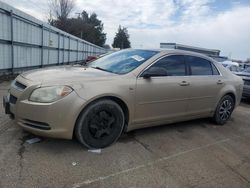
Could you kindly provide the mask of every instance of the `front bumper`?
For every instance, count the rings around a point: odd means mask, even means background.
[[[5,110],[5,114],[11,114],[10,109],[10,105],[8,96],[3,96],[3,106]]]
[[[24,129],[36,135],[48,137],[58,138],[71,139],[73,135],[74,127],[76,121],[86,101],[78,96],[76,92],[74,91],[67,96],[57,101],[50,103],[40,103],[29,101],[28,98],[33,89],[29,91],[29,87],[22,91],[14,89],[16,88],[11,87],[9,96],[3,96],[3,104],[5,109],[5,113],[9,114],[13,117],[16,123]],[[16,100],[14,101],[12,100],[13,96]]]
[[[11,111],[10,109],[11,103],[10,105],[9,95],[7,96],[3,96],[3,105],[5,113],[5,114],[10,115],[10,118],[13,119],[14,119],[14,115]]]

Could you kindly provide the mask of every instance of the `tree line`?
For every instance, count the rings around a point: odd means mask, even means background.
[[[77,17],[71,17],[75,6],[75,0],[51,0],[49,4],[49,14],[48,23],[53,26],[66,32],[92,43],[105,48],[111,48],[106,44],[106,34],[104,31],[104,25],[102,21],[98,17],[96,13],[92,13],[90,14],[83,9],[81,13],[77,13]],[[130,42],[128,31],[126,27],[119,26],[117,33],[116,33],[112,44],[113,48],[118,48],[123,49],[132,47]]]

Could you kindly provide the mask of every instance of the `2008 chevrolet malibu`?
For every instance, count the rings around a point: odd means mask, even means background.
[[[70,139],[75,135],[79,142],[90,148],[102,148],[110,145],[116,141],[122,133],[135,129],[189,120],[198,118],[211,117],[216,124],[225,124],[240,101],[243,88],[243,80],[229,71],[209,57],[196,53],[174,50],[153,50],[129,49],[113,53],[96,60],[85,66],[76,67],[72,66],[58,67],[29,71],[18,76],[13,82],[10,89],[9,95],[4,97],[4,104],[6,113],[11,115],[22,128],[34,134],[49,137]]]

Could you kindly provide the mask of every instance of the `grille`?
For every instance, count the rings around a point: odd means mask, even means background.
[[[49,125],[49,124],[42,122],[35,121],[26,119],[25,118],[23,124],[30,127],[39,129],[44,130],[50,130],[51,128]]]
[[[17,99],[18,98],[10,94],[9,101],[11,104],[16,104]]]
[[[244,80],[244,85],[250,85],[250,80]]]
[[[23,90],[27,87],[27,86],[17,81],[15,81],[15,85],[18,89]]]

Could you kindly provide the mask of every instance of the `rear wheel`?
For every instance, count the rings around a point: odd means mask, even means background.
[[[80,143],[84,144],[87,148],[103,148],[109,146],[117,140],[121,134],[123,129],[125,120],[123,111],[119,105],[113,101],[109,100],[101,100],[94,103],[87,107],[80,116],[76,124],[75,134]]]
[[[229,95],[227,95],[223,97],[218,104],[218,105],[215,112],[213,119],[214,120],[216,124],[220,125],[224,125],[228,120],[231,116],[232,113],[234,109],[235,104],[234,99]]]

